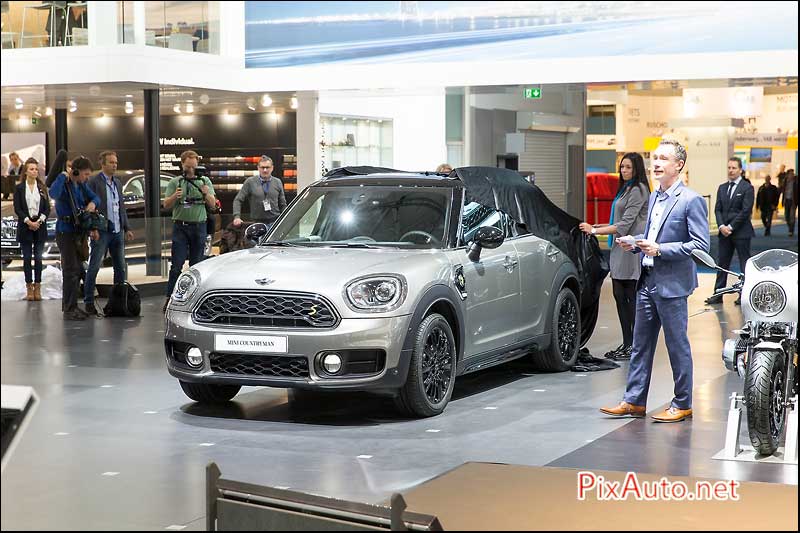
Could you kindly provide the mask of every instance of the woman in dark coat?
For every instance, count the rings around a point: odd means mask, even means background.
[[[620,360],[630,359],[632,346],[636,304],[636,283],[640,276],[640,255],[626,252],[616,243],[614,238],[626,235],[635,235],[643,233],[646,225],[650,187],[642,156],[637,153],[626,153],[620,161],[619,170],[620,174],[618,192],[613,202],[609,224],[597,225],[593,226],[585,222],[580,225],[580,229],[587,234],[598,235],[607,235],[610,248],[610,270],[614,295],[622,332],[623,342],[619,347],[605,354],[606,358]]]
[[[27,292],[26,299],[30,301],[41,301],[42,254],[47,237],[47,225],[46,220],[50,213],[50,200],[44,183],[39,179],[38,170],[38,162],[32,158],[26,161],[23,166],[23,180],[15,187],[14,200],[14,208],[18,219],[17,240],[20,244],[23,257],[23,263]]]

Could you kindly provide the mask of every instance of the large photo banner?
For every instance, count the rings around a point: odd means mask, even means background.
[[[270,2],[248,1],[246,5],[246,67],[253,68],[322,65],[345,66],[378,64],[479,62],[615,56],[681,54],[750,51],[797,50],[797,2],[631,2],[519,1],[509,2],[429,1]]]

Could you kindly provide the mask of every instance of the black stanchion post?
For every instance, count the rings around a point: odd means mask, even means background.
[[[144,157],[145,161],[144,170],[146,254],[146,276],[161,276],[161,260],[162,242],[160,212],[160,156],[159,133],[159,89],[144,89]]]

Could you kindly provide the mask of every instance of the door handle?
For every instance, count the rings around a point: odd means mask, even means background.
[[[548,250],[547,255],[548,257],[552,257],[560,253],[560,250],[556,248],[550,248],[552,249]]]
[[[513,260],[509,257],[511,256],[506,256],[503,265],[509,273],[513,271],[514,268],[518,265],[518,261],[517,260]]]

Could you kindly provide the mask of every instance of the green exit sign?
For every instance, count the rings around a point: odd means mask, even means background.
[[[524,91],[524,96],[525,98],[536,99],[541,99],[542,95],[542,92],[540,88],[525,88]]]
[[[37,125],[38,121],[38,119],[34,117],[32,117],[31,120],[31,124],[33,125]]]

